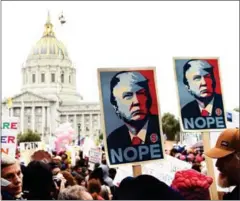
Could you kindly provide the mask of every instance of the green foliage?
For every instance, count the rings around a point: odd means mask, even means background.
[[[234,108],[234,111],[239,112],[240,112],[240,108]]]
[[[35,131],[34,133],[33,131],[29,129],[30,130],[28,130],[22,134],[23,133],[19,133],[17,137],[17,139],[18,143],[25,142],[34,142],[41,141],[41,137],[40,134]]]
[[[99,141],[100,139],[102,142],[103,138],[103,133],[100,133],[99,137]]]
[[[177,140],[179,139],[180,128],[180,124],[178,120],[177,120],[173,114],[169,113],[165,113],[162,118],[162,123],[163,133],[166,134],[167,138],[167,140],[172,140],[170,141]]]

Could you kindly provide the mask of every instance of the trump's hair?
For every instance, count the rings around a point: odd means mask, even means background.
[[[188,61],[187,61],[183,67],[183,81],[184,85],[189,86],[189,85],[188,81],[186,77],[186,73],[189,69],[190,67],[191,69],[191,65],[190,62],[195,61],[202,61],[204,60],[198,59],[192,59]],[[213,81],[213,85],[212,83],[214,90],[216,86],[216,82],[213,69],[213,66],[211,65],[206,61],[204,62],[207,62],[208,63],[210,67],[208,71],[210,73],[212,81]]]
[[[113,92],[114,87],[120,82],[120,77],[119,79],[118,75],[131,72],[133,71],[121,71],[114,75],[110,82],[110,100],[111,104],[117,108],[118,108],[118,106],[114,95]],[[149,87],[148,83],[148,79],[146,79],[146,80],[138,82],[136,84],[142,87],[146,90],[147,101],[147,105],[146,105],[148,109],[150,109],[152,104],[152,100]]]

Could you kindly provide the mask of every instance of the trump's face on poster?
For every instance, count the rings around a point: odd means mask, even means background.
[[[188,62],[185,66],[185,78],[184,76],[185,81],[184,81],[187,88],[192,95],[197,99],[202,99],[210,97],[212,97],[214,92],[215,80],[214,82],[213,68],[209,63],[203,60],[196,60]]]
[[[126,122],[130,123],[136,121],[145,119],[149,112],[149,106],[148,101],[150,97],[149,96],[148,81],[143,75],[138,72],[122,72],[115,75],[111,81],[111,102],[119,118]]]
[[[117,71],[117,69],[106,69],[99,71],[100,84],[101,88],[100,88],[103,112],[105,132],[105,141],[108,157],[109,165],[115,165],[127,163],[133,163],[153,160],[156,159],[160,159],[164,158],[162,149],[159,116],[155,85],[154,74],[154,69],[136,69],[132,71]]]

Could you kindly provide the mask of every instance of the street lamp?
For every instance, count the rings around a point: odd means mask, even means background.
[[[78,128],[78,146],[80,146],[80,138],[81,124],[79,123],[77,124]]]

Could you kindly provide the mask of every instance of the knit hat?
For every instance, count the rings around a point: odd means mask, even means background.
[[[209,200],[210,198],[209,192],[209,188],[213,181],[214,180],[210,177],[206,176],[194,170],[182,170],[184,171],[180,171],[176,172],[175,177],[172,183],[171,187],[179,192],[185,199],[190,200],[198,200],[196,199],[203,200]]]

